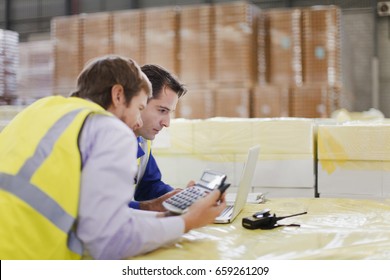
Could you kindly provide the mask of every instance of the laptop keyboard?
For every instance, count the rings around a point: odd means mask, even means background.
[[[224,209],[220,215],[220,217],[227,216],[225,215],[230,215],[233,209],[233,205],[230,205],[228,206]]]

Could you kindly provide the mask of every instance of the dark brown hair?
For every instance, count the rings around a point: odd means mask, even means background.
[[[184,95],[187,91],[183,84],[180,83],[176,77],[168,71],[162,67],[158,65],[152,64],[146,64],[141,67],[142,72],[144,72],[150,81],[152,85],[152,92],[153,98],[158,98],[162,91],[165,86],[173,90],[177,94],[179,98]]]

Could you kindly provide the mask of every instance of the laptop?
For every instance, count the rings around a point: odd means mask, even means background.
[[[239,184],[234,204],[228,205],[222,212],[215,220],[214,223],[218,223],[220,224],[227,223],[231,223],[237,216],[241,211],[245,205],[247,201],[248,194],[249,194],[258,158],[260,147],[261,146],[257,145],[251,148],[250,147],[248,154],[247,159],[245,163]]]

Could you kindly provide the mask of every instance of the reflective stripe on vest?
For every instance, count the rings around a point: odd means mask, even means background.
[[[77,115],[82,109],[77,109],[64,115],[52,126],[41,140],[33,156],[26,161],[18,173],[15,175],[0,173],[0,188],[16,196],[28,204],[34,209],[49,220],[58,228],[66,234],[69,235],[68,242],[68,248],[77,254],[81,255],[83,251],[82,244],[75,234],[70,231],[74,223],[75,219],[70,215],[54,200],[36,186],[29,182],[34,173],[51,153],[54,145],[62,133],[72,122]]]
[[[145,153],[145,155],[144,155],[137,160],[138,166],[137,180],[136,187],[137,187],[141,180],[144,175],[151,151],[151,141],[149,140],[147,140],[141,137],[141,142],[140,140],[139,144]]]

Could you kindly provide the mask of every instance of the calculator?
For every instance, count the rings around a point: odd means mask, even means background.
[[[200,179],[194,186],[188,187],[180,192],[174,195],[168,199],[163,202],[163,206],[169,211],[173,213],[180,214],[185,213],[190,205],[195,201],[205,196],[214,189],[222,187],[225,189],[230,185],[224,183],[226,179],[226,174],[211,170],[205,170]]]

